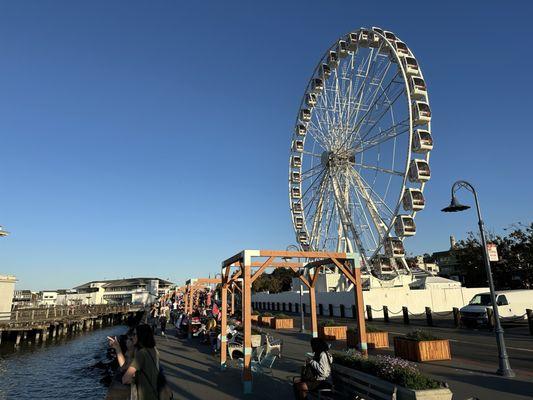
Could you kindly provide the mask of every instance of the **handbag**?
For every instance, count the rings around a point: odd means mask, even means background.
[[[310,365],[308,364],[307,364],[301,367],[301,380],[304,381],[312,381],[316,379],[314,371]]]

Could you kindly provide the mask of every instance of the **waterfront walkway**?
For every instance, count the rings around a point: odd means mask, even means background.
[[[175,337],[175,331],[170,330],[165,337],[157,336],[157,345],[160,351],[162,364],[165,369],[169,383],[177,399],[188,399],[197,400],[209,398],[224,399],[293,399],[291,377],[299,374],[300,368],[304,361],[306,352],[310,351],[309,336],[293,330],[284,332],[270,331],[284,340],[283,357],[275,363],[272,375],[254,375],[252,395],[242,395],[241,373],[236,364],[229,360],[230,366],[224,371],[220,371],[219,355],[211,355],[209,346],[200,344],[198,340],[179,339]],[[474,396],[482,400],[489,399],[524,400],[533,397],[533,373],[517,362],[518,377],[513,379],[502,378],[493,373],[494,367],[493,357],[486,363],[468,361],[468,345],[463,346],[456,341],[452,343],[452,361],[425,363],[420,365],[422,370],[438,379],[448,381],[456,399],[461,400]],[[393,348],[389,349],[379,353],[393,354]],[[333,346],[341,348],[344,343],[338,342]]]

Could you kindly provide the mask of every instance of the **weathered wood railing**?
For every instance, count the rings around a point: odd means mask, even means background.
[[[78,306],[60,306],[52,307],[24,308],[16,309],[11,312],[10,318],[0,321],[1,324],[36,323],[41,322],[68,319],[74,319],[92,317],[96,317],[108,314],[124,313],[137,311],[141,308],[139,306],[119,305],[80,305]]]

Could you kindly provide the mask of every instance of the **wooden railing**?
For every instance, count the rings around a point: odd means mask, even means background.
[[[27,323],[68,319],[74,319],[84,317],[95,317],[107,314],[135,311],[139,310],[141,306],[117,305],[80,305],[78,306],[64,306],[50,307],[28,308],[15,309],[11,313],[10,318],[0,321],[0,323]]]

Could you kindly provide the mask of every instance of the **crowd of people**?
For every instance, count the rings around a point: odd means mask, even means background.
[[[210,346],[213,353],[220,352],[222,334],[220,328],[221,312],[211,290],[200,291],[191,315],[186,313],[183,297],[177,294],[170,297],[161,298],[159,302],[152,305],[141,323],[132,324],[127,333],[118,337],[108,337],[109,347],[112,351],[117,370],[115,376],[118,381],[128,389],[129,399],[136,400],[165,400],[173,398],[167,384],[164,373],[159,362],[159,353],[156,346],[155,335],[166,336],[168,324],[174,326],[178,337],[198,337],[202,343]],[[305,399],[310,392],[330,387],[332,357],[327,342],[318,338],[312,338],[311,343],[313,357],[308,359],[302,369],[300,378],[293,381],[295,399]],[[234,315],[227,327],[226,335],[229,339],[242,335],[240,331],[241,322],[238,315]]]

